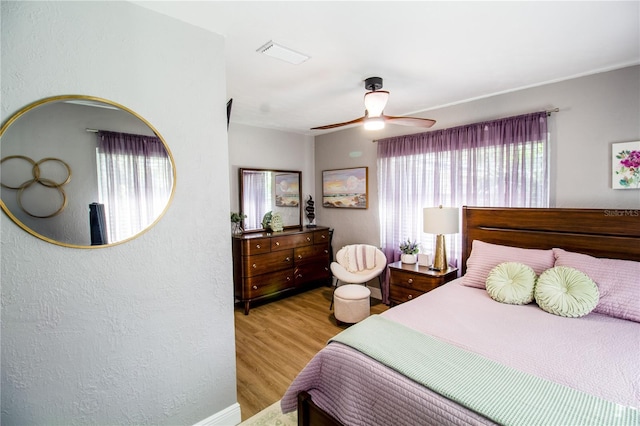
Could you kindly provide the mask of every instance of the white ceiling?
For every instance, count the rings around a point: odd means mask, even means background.
[[[531,1],[470,2],[454,1],[256,1],[134,1],[140,5],[225,36],[226,54],[227,96],[234,99],[231,122],[314,135],[328,132],[308,131],[312,127],[351,120],[363,115],[364,78],[374,76],[384,78],[384,89],[392,92],[384,114],[429,117],[428,111],[437,107],[588,74],[640,64],[640,1]],[[257,49],[270,40],[311,57],[307,62],[295,65],[257,53]]]

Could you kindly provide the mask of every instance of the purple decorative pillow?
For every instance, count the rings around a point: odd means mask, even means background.
[[[598,313],[617,318],[640,322],[640,262],[616,259],[597,258],[584,254],[566,251],[562,249],[554,248],[555,266],[568,266],[582,271],[597,284],[600,294],[600,301],[593,311]]]
[[[462,284],[466,286],[486,289],[485,283],[490,271],[498,265],[505,262],[519,262],[532,268],[537,276],[554,265],[554,257],[553,250],[527,249],[500,245],[487,243],[479,240],[474,240],[472,244],[472,250],[466,265],[466,272],[463,279]]]

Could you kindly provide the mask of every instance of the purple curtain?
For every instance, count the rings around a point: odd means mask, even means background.
[[[97,152],[99,195],[100,202],[105,205],[107,226],[110,242],[117,242],[135,235],[155,221],[165,208],[171,194],[173,179],[171,163],[164,145],[158,137],[105,131],[99,131]]]
[[[378,167],[379,209],[381,236],[381,247],[390,263],[400,259],[399,243],[408,238],[419,241],[423,252],[432,253],[435,246],[435,236],[423,233],[422,208],[441,205],[445,207],[475,206],[514,207],[548,207],[549,190],[547,112],[534,113],[435,131],[378,140]],[[447,256],[452,265],[457,265],[461,250],[461,234],[446,236]],[[383,302],[388,303],[388,287],[382,290]]]

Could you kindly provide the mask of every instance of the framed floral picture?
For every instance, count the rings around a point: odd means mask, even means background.
[[[357,168],[326,170],[322,172],[323,203],[323,207],[364,209],[368,208],[368,167]]]
[[[612,189],[640,189],[640,141],[630,142],[612,143]]]

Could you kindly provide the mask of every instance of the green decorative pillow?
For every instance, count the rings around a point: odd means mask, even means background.
[[[557,266],[543,272],[538,279],[535,289],[535,300],[540,307],[547,312],[557,315],[567,317],[580,317],[585,315],[592,311],[598,303],[599,299],[599,293],[597,285],[584,273],[574,268],[563,266]]]
[[[534,288],[536,281],[536,274],[532,268],[521,263],[515,262],[505,262],[498,265],[491,270],[486,280],[486,289],[491,298],[502,303],[521,305],[531,303],[534,299]]]

